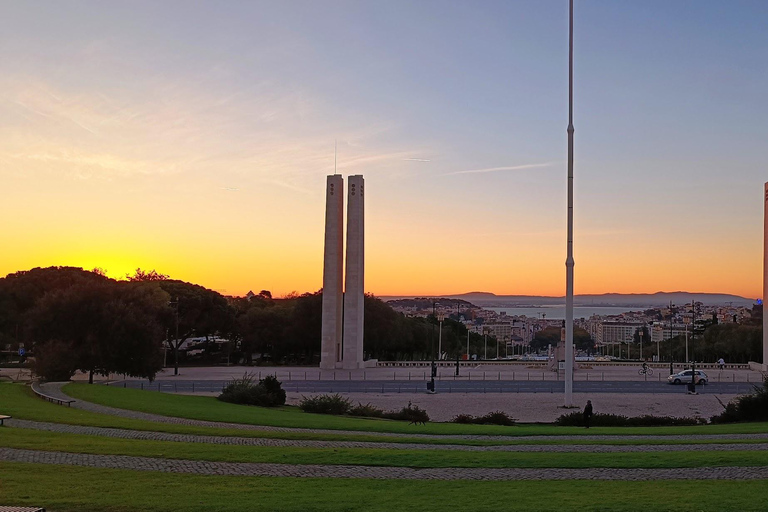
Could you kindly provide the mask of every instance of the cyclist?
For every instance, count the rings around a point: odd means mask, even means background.
[[[647,373],[648,371],[648,366],[647,361],[644,360],[642,364],[642,373]]]

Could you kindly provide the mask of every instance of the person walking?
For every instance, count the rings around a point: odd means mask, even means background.
[[[590,425],[590,421],[593,414],[593,407],[591,401],[592,400],[588,400],[583,412],[584,421],[586,429],[587,427],[588,429]]]
[[[719,368],[721,371],[724,370],[725,362],[723,358],[719,358],[718,363]]]

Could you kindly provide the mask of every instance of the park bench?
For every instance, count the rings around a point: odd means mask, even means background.
[[[55,403],[60,405],[64,405],[71,406],[71,403],[75,402],[75,400],[68,399],[64,399],[50,396],[43,393],[33,384],[32,387],[33,392],[38,396],[50,402]]]
[[[4,420],[9,419],[13,418],[12,417],[7,415],[0,415],[0,426],[4,426],[3,425]]]

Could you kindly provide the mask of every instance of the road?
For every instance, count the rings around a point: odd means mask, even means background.
[[[287,392],[310,393],[426,393],[426,382],[421,380],[402,381],[386,380],[369,381],[357,380],[337,381],[317,380],[285,381],[281,384]],[[436,385],[436,393],[564,393],[564,385],[563,381],[507,381],[501,380],[485,381],[437,380]],[[685,385],[670,385],[664,382],[650,381],[646,382],[640,381],[576,381],[573,388],[576,393],[685,393]],[[111,385],[129,388],[181,393],[200,392],[219,392],[230,381],[216,380],[186,380],[170,381],[123,380],[112,382]],[[702,394],[743,394],[752,392],[754,388],[752,384],[740,382],[712,383],[703,386],[697,386],[697,391]]]

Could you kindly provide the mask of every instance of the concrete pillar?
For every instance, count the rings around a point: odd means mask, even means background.
[[[342,288],[343,272],[343,218],[344,208],[343,193],[344,181],[342,175],[331,175],[327,177],[326,198],[325,238],[323,280],[321,347],[320,369],[333,369],[340,366],[342,360],[343,292]]]
[[[763,371],[768,371],[768,310],[766,312],[765,301],[768,296],[768,182],[763,186],[763,276]]]
[[[344,332],[343,341],[344,347],[343,368],[348,369],[363,368],[364,290],[364,180],[362,175],[349,176],[348,184],[346,267],[344,305]]]

